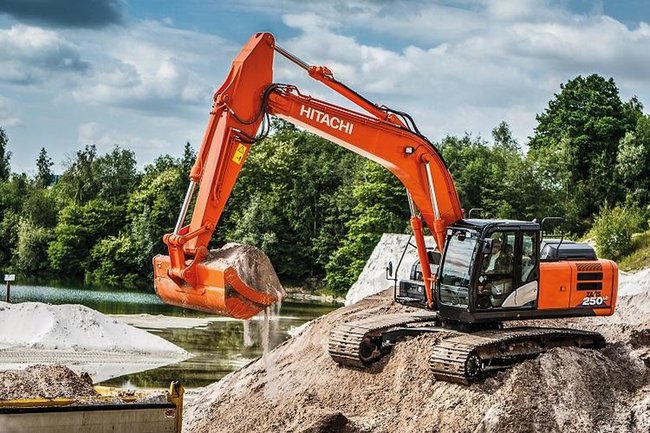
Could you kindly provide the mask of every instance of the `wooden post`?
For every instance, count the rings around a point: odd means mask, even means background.
[[[5,274],[4,277],[4,281],[6,282],[5,301],[9,303],[10,301],[10,285],[12,281],[15,281],[15,274]]]

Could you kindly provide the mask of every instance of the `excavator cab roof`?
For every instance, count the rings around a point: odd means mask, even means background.
[[[463,219],[450,226],[450,228],[459,228],[476,230],[482,232],[494,227],[507,228],[521,230],[540,231],[540,224],[536,222],[504,219]]]

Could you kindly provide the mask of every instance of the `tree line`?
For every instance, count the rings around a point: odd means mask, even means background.
[[[565,229],[575,236],[583,236],[591,230],[598,235],[605,227],[624,226],[633,231],[647,228],[650,178],[650,119],[637,97],[622,102],[614,80],[593,75],[579,76],[563,84],[538,119],[533,135],[524,145],[516,141],[505,121],[495,127],[489,141],[479,136],[448,136],[436,144],[452,173],[464,209],[483,208],[485,217],[528,219],[562,215],[566,220]],[[123,288],[151,287],[151,258],[166,251],[160,237],[173,229],[188,182],[187,176],[196,154],[188,142],[180,159],[165,154],[138,171],[134,152],[117,146],[102,156],[92,144],[70,156],[60,177],[52,173],[53,162],[43,147],[36,160],[34,175],[11,172],[8,136],[0,127],[0,269],[33,277],[82,280],[87,284]],[[382,167],[288,123],[276,119],[271,136],[254,145],[217,228],[211,247],[234,241],[257,245],[269,255],[284,283],[322,288],[343,294],[355,280],[383,232],[409,232],[406,191],[396,178]],[[623,254],[620,245],[603,251],[609,257]]]

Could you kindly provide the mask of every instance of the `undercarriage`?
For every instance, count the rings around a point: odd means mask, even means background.
[[[596,349],[605,348],[605,341],[600,333],[573,329],[525,327],[479,330],[470,333],[467,329],[460,330],[448,324],[444,325],[435,312],[388,314],[378,318],[374,317],[346,323],[337,326],[330,332],[329,352],[334,361],[342,365],[357,368],[367,368],[388,354],[399,341],[422,334],[443,332],[448,336],[433,346],[429,360],[429,364],[435,379],[468,385],[497,372],[507,369],[527,359],[531,359],[548,350],[557,347],[574,347]]]

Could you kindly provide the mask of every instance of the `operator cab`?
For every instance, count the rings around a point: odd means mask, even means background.
[[[504,310],[521,309],[536,309],[539,278],[540,225],[535,222],[508,220],[495,220],[469,219],[460,221],[449,228],[447,235],[447,243],[436,283],[437,300],[441,314],[453,320],[460,320],[469,322],[501,316]]]
[[[460,314],[467,311],[486,312],[512,307],[535,308],[539,263],[539,241],[540,225],[534,222],[506,220],[467,219],[457,222],[448,229],[446,245],[442,258],[437,260],[438,266],[432,267],[432,273],[437,275],[435,291],[438,307],[442,314],[446,313],[455,318]],[[420,264],[416,262],[413,266],[409,280],[401,281],[395,298],[401,302],[421,306],[426,304]]]

